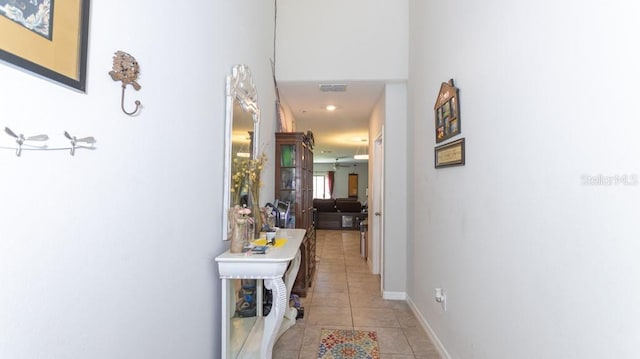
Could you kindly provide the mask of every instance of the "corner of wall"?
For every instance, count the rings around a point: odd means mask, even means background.
[[[435,346],[442,358],[451,359],[451,357],[447,351],[443,344],[439,339],[436,334],[422,314],[418,309],[414,302],[412,301],[411,297],[407,296],[406,300],[413,313]]]

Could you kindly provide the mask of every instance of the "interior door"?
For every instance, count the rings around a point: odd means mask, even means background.
[[[384,219],[383,215],[384,201],[384,153],[383,132],[375,140],[373,148],[373,165],[372,188],[372,211],[369,211],[372,215],[371,219],[372,223],[371,230],[371,242],[369,246],[370,250],[369,257],[371,260],[369,264],[372,274],[381,274],[381,289],[384,288],[384,283],[382,283],[384,270],[383,260],[384,256],[383,250],[384,236]]]

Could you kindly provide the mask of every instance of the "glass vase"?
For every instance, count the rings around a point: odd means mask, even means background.
[[[251,211],[251,215],[254,221],[252,228],[253,232],[251,235],[251,240],[259,238],[260,231],[262,227],[261,213],[259,199],[259,188],[257,182],[250,182],[249,200]]]
[[[253,220],[247,220],[247,223],[245,224],[243,240],[243,248],[245,248],[250,247],[252,241],[255,239],[254,234],[254,225],[255,225]]]

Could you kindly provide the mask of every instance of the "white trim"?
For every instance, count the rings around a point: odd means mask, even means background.
[[[426,320],[418,310],[416,306],[408,295],[406,301],[415,316],[420,323],[435,346],[442,358],[447,359],[451,359],[451,357],[448,353],[444,346]]]
[[[384,291],[383,294],[383,299],[388,300],[407,300],[407,296],[406,292],[400,292]]]

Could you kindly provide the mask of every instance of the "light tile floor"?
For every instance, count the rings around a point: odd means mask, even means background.
[[[368,330],[377,332],[381,359],[441,359],[439,353],[405,301],[384,300],[381,295],[379,276],[371,274],[366,263],[359,253],[359,231],[351,231],[317,230],[317,267],[311,290],[307,294],[307,298],[301,298],[301,303],[305,310],[305,317],[301,319],[276,342],[273,353],[273,359],[306,359],[317,358],[321,328]]]

